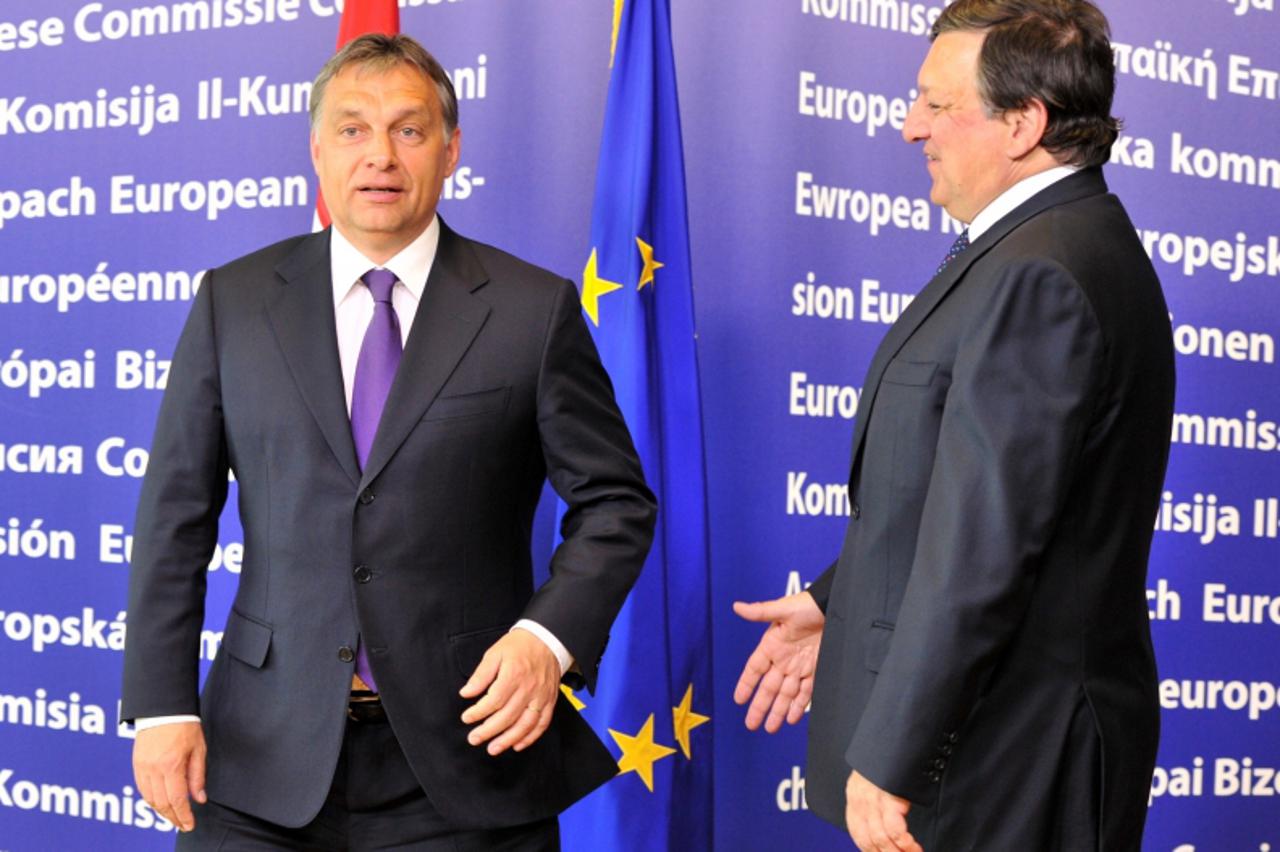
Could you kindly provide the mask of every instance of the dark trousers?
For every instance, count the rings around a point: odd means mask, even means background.
[[[181,852],[255,852],[262,850],[304,850],[308,852],[363,852],[367,850],[396,850],[410,852],[558,852],[560,846],[557,818],[496,830],[456,830],[435,810],[413,775],[387,722],[349,722],[332,787],[316,819],[301,828],[286,828],[211,802],[205,805],[192,804],[197,825],[193,832],[180,834],[175,848]]]

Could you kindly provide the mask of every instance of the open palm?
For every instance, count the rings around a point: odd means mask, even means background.
[[[763,721],[766,732],[775,733],[785,721],[793,725],[801,719],[811,699],[821,636],[825,621],[824,615],[809,592],[799,593],[770,601],[753,603],[735,602],[734,612],[746,620],[770,623],[759,643],[748,659],[735,689],[734,700],[739,705],[750,702],[745,722],[749,730],[757,730]]]

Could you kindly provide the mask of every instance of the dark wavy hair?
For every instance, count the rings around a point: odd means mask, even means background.
[[[931,29],[930,40],[948,32],[985,32],[979,60],[978,89],[989,112],[994,115],[1024,107],[1033,100],[1041,100],[1047,109],[1048,119],[1041,145],[1064,165],[1095,166],[1107,162],[1121,122],[1110,114],[1115,87],[1115,70],[1108,23],[1103,13],[1089,0],[957,0],[945,9]]]

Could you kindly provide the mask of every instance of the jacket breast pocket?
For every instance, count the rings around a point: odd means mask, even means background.
[[[925,490],[932,471],[934,456],[950,379],[935,361],[894,360],[886,368],[874,405],[883,428],[881,434],[892,448],[890,481],[895,492]]]
[[[889,649],[894,633],[895,625],[884,621],[876,620],[872,624],[866,635],[865,642],[865,655],[864,660],[865,666],[870,672],[879,673]]]
[[[912,386],[926,386],[931,384],[938,367],[937,362],[923,362],[900,360],[894,360],[888,364],[883,374],[882,381],[890,384]]]
[[[229,614],[221,646],[229,655],[254,668],[262,668],[265,664],[270,647],[273,630],[270,625],[244,615],[233,607]]]
[[[511,389],[505,386],[486,390],[450,396],[438,397],[427,410],[422,418],[423,422],[447,420],[501,413],[506,409]]]

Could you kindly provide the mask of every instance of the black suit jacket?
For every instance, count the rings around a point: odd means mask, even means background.
[[[336,343],[327,232],[287,240],[214,270],[205,277],[178,345],[161,410],[135,526],[123,695],[124,718],[200,713],[209,746],[207,789],[212,800],[286,826],[304,825],[317,813],[329,788],[342,739],[357,636],[364,640],[392,727],[413,771],[436,808],[460,829],[525,823],[557,812],[616,773],[615,760],[563,698],[546,733],[532,748],[494,758],[467,743],[459,690],[485,650],[522,616],[538,621],[564,642],[592,686],[610,625],[639,571],[652,535],[655,505],[581,313],[573,283],[441,227],[439,246],[366,467],[359,470],[351,438]],[[245,551],[238,592],[202,696],[197,698],[197,646],[204,606],[205,574],[231,469],[238,482]],[[535,506],[547,477],[568,506],[548,582],[534,589],[529,540]]]
[[[1157,278],[1125,212],[1096,169],[1087,169],[1048,187],[1005,217],[931,281],[888,333],[869,367],[855,429],[850,490],[852,517],[839,559],[811,588],[826,615],[810,720],[808,802],[825,819],[844,825],[844,783],[855,768],[875,784],[917,803],[911,826],[927,850],[1131,850],[1139,848],[1158,733],[1157,685],[1145,596],[1145,574],[1170,440],[1174,376],[1169,318]]]

